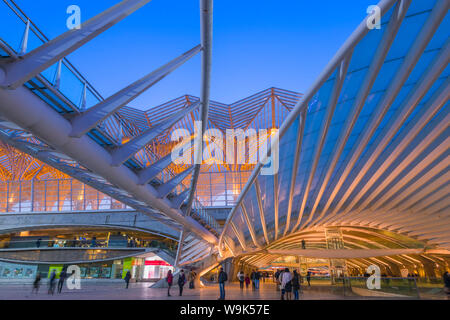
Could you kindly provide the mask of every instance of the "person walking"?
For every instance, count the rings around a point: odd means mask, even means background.
[[[308,287],[310,287],[311,286],[311,282],[310,284],[311,278],[311,271],[308,271],[307,274],[306,279],[307,277]]]
[[[277,270],[274,275],[276,287],[276,291],[279,291],[280,289],[280,283],[279,279],[280,275],[280,270],[277,269]]]
[[[195,282],[196,274],[194,270],[191,270],[188,276],[189,284],[189,289],[195,289]]]
[[[444,291],[447,295],[447,299],[450,299],[450,276],[449,272],[446,271],[443,276],[444,286]]]
[[[250,282],[250,278],[247,273],[245,276],[245,281],[246,289],[248,289]]]
[[[238,280],[240,284],[240,289],[243,290],[244,288],[245,275],[244,274],[242,271],[239,271],[237,275]]]
[[[129,287],[129,283],[131,279],[131,273],[129,270],[126,274],[125,278],[124,279],[126,283],[126,289],[130,288]]]
[[[219,300],[225,300],[225,283],[228,279],[227,273],[224,270],[221,266],[218,278],[220,292],[220,296]]]
[[[292,287],[294,295],[294,300],[299,300],[299,293],[301,284],[300,283],[300,276],[295,269],[293,272],[292,285]]]
[[[60,277],[58,283],[58,293],[60,294],[62,291],[63,286],[65,281],[67,277],[67,274],[65,269],[63,269],[60,274]]]
[[[277,291],[281,291],[282,285],[282,278],[284,271],[284,269],[283,269],[281,270],[280,270],[277,280]]]
[[[168,286],[168,294],[169,298],[171,296],[170,294],[170,290],[173,283],[173,275],[171,270],[169,270],[167,275],[166,279]]]
[[[41,243],[42,239],[40,237],[36,242],[36,247],[39,248],[40,248]]]
[[[184,272],[184,270],[181,270],[179,275],[178,278],[179,294],[179,296],[182,296],[183,292],[183,289],[186,282],[186,278]]]
[[[259,290],[260,284],[261,273],[258,271],[256,271],[255,274],[255,289],[258,290]]]
[[[34,279],[32,293],[36,292],[37,295],[40,287],[41,275],[42,274],[38,273],[36,275],[35,281]]]
[[[285,293],[286,295],[286,300],[291,300],[292,284],[292,275],[287,267],[282,274],[281,277],[281,300],[285,300]]]
[[[54,293],[56,277],[56,270],[53,270],[50,276],[49,285],[49,287],[48,294],[52,294],[53,295]]]
[[[255,290],[256,288],[255,279],[256,281],[256,272],[254,271],[253,270],[250,276],[252,284],[252,289]]]
[[[97,247],[97,240],[95,236],[94,236],[91,241],[91,247]]]

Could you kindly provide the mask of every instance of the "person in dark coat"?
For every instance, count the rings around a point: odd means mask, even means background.
[[[258,290],[259,290],[260,284],[261,273],[259,271],[255,271],[255,289]]]
[[[193,270],[191,270],[188,276],[189,284],[189,289],[195,289],[195,282],[196,276],[197,276],[195,271]]]
[[[447,295],[447,299],[450,299],[450,276],[449,272],[446,271],[443,276],[444,286],[444,291]]]
[[[49,285],[49,287],[48,294],[52,294],[53,296],[54,292],[56,279],[56,270],[53,270],[50,276]]]
[[[311,273],[309,270],[307,273],[306,279],[307,278],[308,285],[310,288],[311,284],[310,285],[311,277]]]
[[[60,278],[58,282],[58,293],[61,293],[62,291],[63,286],[65,281],[67,277],[67,274],[65,269],[63,269],[60,274]]]
[[[219,300],[225,300],[225,283],[228,279],[227,273],[226,273],[222,267],[221,266],[218,278],[220,292],[220,296]]]
[[[252,289],[255,290],[256,288],[256,272],[254,271],[253,270],[250,276],[252,283]]]
[[[280,275],[280,270],[277,269],[277,270],[274,275],[275,279],[276,287],[276,291],[280,291],[280,283],[279,279]]]
[[[32,293],[36,292],[37,295],[40,287],[41,275],[42,274],[38,273],[36,275],[35,281],[34,279]]]
[[[125,278],[124,279],[126,283],[126,289],[130,288],[129,287],[129,283],[131,279],[131,273],[129,270],[126,274]]]
[[[296,270],[294,270],[293,275],[292,284],[292,288],[294,295],[294,300],[299,300],[300,281],[300,276]]]
[[[91,243],[91,247],[96,247],[97,245],[96,237],[94,236],[92,239]]]
[[[178,278],[179,294],[179,296],[182,296],[183,292],[183,289],[186,282],[186,276],[185,278],[184,270],[181,270]]]

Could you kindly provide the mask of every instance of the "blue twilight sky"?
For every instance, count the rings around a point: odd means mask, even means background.
[[[278,87],[304,93],[347,38],[366,15],[368,5],[376,4],[378,0],[230,0],[216,0],[214,6],[214,33],[212,99],[225,103],[231,103],[270,87]],[[154,0],[69,56],[70,60],[97,89],[105,98],[200,43],[199,0]],[[83,22],[120,1],[117,0],[15,0],[18,4],[50,39],[66,31],[67,7],[72,4],[80,5]],[[137,108],[147,109],[186,94],[200,95],[200,56],[196,56],[129,105]]]

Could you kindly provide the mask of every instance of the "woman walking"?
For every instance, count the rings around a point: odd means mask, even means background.
[[[168,285],[168,294],[169,298],[171,296],[170,294],[170,290],[173,283],[173,275],[171,270],[169,270],[167,276],[166,280]]]

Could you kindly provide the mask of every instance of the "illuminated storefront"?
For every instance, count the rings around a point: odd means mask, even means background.
[[[173,271],[174,273],[174,267],[169,264],[157,256],[156,256],[145,259],[145,264],[143,270],[142,278],[145,280],[155,280],[162,279],[166,277],[169,270]]]

